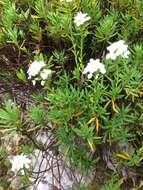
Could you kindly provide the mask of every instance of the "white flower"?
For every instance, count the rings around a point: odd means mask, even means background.
[[[44,69],[40,74],[41,78],[44,80],[46,80],[48,77],[52,72],[50,69]]]
[[[14,156],[12,160],[11,161],[12,166],[11,170],[14,172],[17,172],[25,167],[25,168],[29,168],[29,163],[30,165],[31,161],[28,157],[27,159],[27,156],[22,154],[20,155]]]
[[[43,79],[41,82],[41,86],[44,86],[45,82]]]
[[[101,63],[99,59],[93,60],[95,59],[90,59],[90,60],[85,68],[83,72],[83,74],[87,74],[88,79],[91,79],[93,75],[93,73],[98,71],[102,73],[103,74],[107,73],[106,72],[105,66]],[[97,80],[98,76],[98,74],[96,77]]]
[[[39,61],[37,61],[35,60],[29,67],[28,71],[27,72],[29,76],[28,78],[31,79],[31,77],[33,77],[37,75],[41,69],[42,68],[46,65],[44,61],[43,60]]]
[[[108,45],[107,50],[110,52],[106,55],[106,59],[110,59],[114,60],[118,57],[116,56],[122,56],[124,58],[128,58],[128,56],[130,53],[128,49],[128,44],[127,46],[123,40],[119,40],[119,41],[112,43],[109,47]]]
[[[34,86],[36,85],[36,80],[32,80],[33,87]]]
[[[74,23],[78,26],[79,26],[83,24],[85,24],[83,23],[87,21],[90,20],[91,17],[86,14],[87,13],[78,12],[76,16],[74,18]]]
[[[42,77],[41,84],[43,87],[45,83],[45,81],[52,72],[53,71],[49,69],[45,69],[40,73],[41,79]]]
[[[37,77],[33,79],[32,82],[33,86],[35,86],[37,81],[40,79]]]

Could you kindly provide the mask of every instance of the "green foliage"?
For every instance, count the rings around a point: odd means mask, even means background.
[[[3,3],[3,13],[2,22],[6,29],[7,27],[9,30],[17,19],[17,11],[18,11],[16,7],[16,3],[14,2],[12,3],[8,0],[4,0]]]
[[[87,94],[84,90],[76,89],[71,86],[70,88],[58,89],[57,88],[56,92],[52,91],[48,96],[46,99],[51,105],[51,106],[48,113],[48,119],[54,123],[59,129],[57,132],[58,136],[59,140],[60,138],[59,144],[63,144],[64,148],[63,152],[67,154],[71,160],[71,162],[83,168],[84,166],[89,167],[90,159],[86,151],[85,152],[85,147],[86,147],[92,151],[94,151],[94,144],[96,144],[100,143],[100,138],[99,138],[94,135],[95,131],[95,129],[94,125],[89,127],[88,126],[87,122],[91,119],[92,115],[92,110],[87,110],[89,109],[88,104],[90,104],[90,100],[88,98]],[[78,137],[81,139],[80,144],[76,144],[76,140]],[[81,161],[77,163],[77,159]],[[93,110],[93,114],[95,115],[95,113]],[[92,107],[89,108],[92,109]]]
[[[75,189],[76,190],[88,190],[88,188],[84,186],[80,186]]]
[[[0,186],[1,188],[5,188],[5,189],[9,187],[10,183],[11,182],[9,182],[5,179],[1,177],[0,178]]]
[[[6,152],[5,148],[1,146],[0,149],[0,160],[1,160],[6,156]]]
[[[82,111],[80,107],[81,107],[83,94],[84,92],[82,91],[81,93],[80,89],[76,90],[75,88],[71,87],[68,89],[57,89],[56,91],[52,91],[48,96],[48,97],[45,99],[49,101],[52,106],[48,115],[48,117],[50,120],[57,121],[55,120],[60,121],[62,122],[70,120],[71,117],[79,111],[81,110]]]
[[[21,68],[20,71],[17,71],[17,75],[18,79],[24,82],[26,82],[26,76],[23,70]]]
[[[95,33],[95,37],[98,39],[96,40],[101,42],[104,41],[108,41],[114,36],[117,34],[117,22],[118,14],[117,16],[116,12],[112,12],[114,13],[111,12],[111,13],[107,15],[99,21],[99,27],[98,25]]]
[[[129,40],[134,39],[137,35],[140,29],[140,25],[138,21],[135,21],[136,18],[132,17],[132,15],[127,13],[128,14],[123,15],[125,14],[122,14],[122,23],[124,23],[122,26],[122,31],[121,29],[122,33],[121,32],[122,37],[126,40]]]
[[[47,7],[47,2],[46,2],[43,0],[36,0],[35,3],[35,10],[37,14],[37,17],[40,18],[45,18],[43,19],[47,20],[47,16],[48,12]]]
[[[140,166],[141,163],[143,158],[143,145],[142,147],[138,149],[136,153],[135,152],[130,160],[129,159],[128,165],[133,166]]]
[[[102,190],[114,190],[112,189],[116,190],[120,190],[120,184],[121,186],[120,182],[117,182],[115,178],[113,178],[107,182],[101,189]]]
[[[82,0],[81,6],[82,6],[84,12],[88,13],[92,18],[92,19],[95,23],[99,21],[99,17],[100,18],[102,13],[101,12],[100,7],[100,3],[97,1],[86,0]]]
[[[113,118],[112,116],[112,120],[111,118],[109,122],[108,116],[105,120],[105,127],[107,130],[108,131],[109,129],[109,141],[112,142],[112,140],[116,139],[116,141],[125,142],[129,139],[133,138],[134,135],[133,134],[131,135],[128,128],[126,128],[126,125],[130,125],[130,129],[131,131],[131,126],[133,126],[136,119],[136,116],[135,116],[131,114],[130,116],[129,112],[130,114],[130,106],[125,107],[127,108],[123,107],[122,108],[118,114],[117,112]]]
[[[26,154],[31,154],[32,152],[32,148],[30,146],[26,145],[21,145],[21,147],[19,148],[21,148],[20,152]]]
[[[86,143],[82,144],[84,143],[81,141],[80,142],[80,147],[78,143],[78,138],[76,138],[75,133],[67,127],[65,131],[65,126],[61,126],[59,130],[56,132],[57,134],[58,139],[59,147],[60,152],[65,156],[66,156],[67,161],[74,166],[79,168],[80,170],[84,171],[88,171],[92,168],[95,161],[94,162],[89,159],[89,154],[86,149],[87,147]]]
[[[39,91],[35,92],[32,96],[32,99],[36,102],[41,102],[42,103],[43,102],[44,104],[45,100],[44,94],[43,94]]]
[[[118,148],[122,143],[133,144],[135,151],[133,155],[129,155],[130,159],[121,162],[117,159],[115,165],[121,167],[132,167],[135,169],[141,167],[143,155],[142,145],[143,103],[143,39],[142,31],[143,25],[143,1],[135,0],[106,0],[77,0],[70,2],[36,0],[13,1],[5,0],[0,2],[0,47],[0,59],[3,59],[3,47],[7,49],[10,45],[17,52],[16,58],[11,62],[16,64],[8,65],[15,74],[4,70],[0,71],[0,77],[5,77],[9,81],[14,79],[16,73],[17,77],[24,82],[26,82],[26,74],[25,70],[32,60],[44,60],[47,65],[52,71],[51,77],[44,89],[40,88],[38,83],[33,87],[27,87],[35,94],[31,94],[32,100],[32,105],[25,110],[20,111],[20,106],[7,101],[5,107],[0,109],[0,132],[10,132],[22,130],[24,134],[28,133],[31,138],[37,134],[39,129],[42,130],[50,121],[51,125],[48,129],[50,133],[55,136],[57,141],[59,154],[63,154],[68,163],[84,171],[88,171],[101,163],[108,167],[107,160],[102,152],[109,146],[113,148],[110,160],[113,160],[112,156],[119,151]],[[119,40],[124,40],[129,47],[130,54],[127,59],[119,56],[114,60],[106,59],[107,51],[107,46]],[[98,75],[98,70],[90,80],[83,72],[85,67],[91,58],[95,59],[99,58],[105,67],[107,73]],[[123,181],[113,178],[101,188],[105,190],[119,190]],[[76,26],[75,17],[79,11],[88,15],[91,18],[80,26]],[[28,154],[32,151],[30,142],[28,145],[20,145],[18,152]],[[24,186],[30,185],[27,175],[21,179]],[[0,147],[0,158],[4,159],[7,153]],[[2,170],[7,171],[8,167],[2,162]],[[5,178],[0,178],[0,184],[4,184]],[[76,189],[87,189],[82,186]],[[117,171],[121,176],[123,172]],[[20,66],[21,62],[26,65]],[[28,124],[29,128],[23,127]],[[24,88],[30,84],[28,82]],[[43,145],[39,145],[43,150]]]
[[[7,101],[5,107],[6,108],[1,108],[0,111],[0,131],[3,132],[9,132],[16,131],[20,129],[22,120],[21,119],[19,107],[17,106],[15,102],[12,103],[11,101]]]
[[[43,110],[42,108],[38,107],[31,107],[29,110],[28,114],[28,118],[29,116],[31,120],[36,124],[45,124],[47,120],[46,119],[46,114]]]
[[[38,40],[36,41],[40,40],[42,35],[40,25],[39,27],[39,22],[38,21],[33,19],[33,20],[30,25],[29,30],[29,31],[31,34],[33,39]]]
[[[22,176],[20,176],[20,180],[23,186],[23,188],[26,187],[30,186],[31,184],[32,186],[32,183],[29,178],[28,176],[24,175]]]
[[[3,77],[8,80],[11,80],[13,77],[12,73],[8,71],[0,71],[0,76]]]
[[[54,50],[53,52],[54,60],[57,64],[62,65],[64,65],[66,63],[67,59],[67,58],[64,52],[61,52],[57,50]]]
[[[143,44],[135,44],[134,47],[134,52],[133,50],[134,55],[133,59],[135,64],[136,65],[140,68],[143,68],[143,65],[139,63],[143,62],[142,61],[143,55]]]
[[[4,41],[5,43],[5,36],[1,28],[0,31],[0,40],[1,46]]]
[[[54,35],[58,35],[57,36],[59,35],[62,36],[68,34],[71,29],[71,16],[69,15],[63,14],[56,12],[58,13],[53,12],[49,12],[48,14],[48,18],[50,22],[51,25],[49,29],[50,34],[54,37]]]

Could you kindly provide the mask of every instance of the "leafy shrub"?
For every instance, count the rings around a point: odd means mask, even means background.
[[[84,171],[88,172],[95,168],[98,164],[105,161],[102,152],[105,145],[109,148],[113,147],[112,151],[112,159],[116,161],[115,165],[122,167],[132,167],[141,166],[142,160],[142,134],[143,112],[143,34],[142,28],[143,24],[143,2],[136,0],[101,1],[87,0],[73,0],[72,2],[55,0],[54,1],[34,0],[14,1],[4,0],[0,5],[1,14],[0,17],[0,45],[2,48],[10,44],[18,51],[18,61],[23,54],[27,59],[22,62],[19,69],[15,66],[14,70],[17,76],[24,84],[29,81],[29,86],[33,81],[34,89],[38,88],[37,93],[33,94],[34,105],[29,107],[22,115],[21,107],[15,104],[6,103],[6,107],[0,108],[0,131],[9,133],[18,131],[20,136],[24,134],[30,137],[33,145],[38,146],[31,136],[37,134],[39,130],[44,129],[48,130],[56,137],[59,153],[63,155],[72,166]],[[26,73],[29,66],[36,60],[37,62],[42,60],[45,68],[41,68],[40,72],[28,78]],[[46,68],[50,69],[50,78],[44,80],[43,88],[38,87],[40,86],[38,75]],[[120,187],[117,181],[111,181],[101,189],[119,189]],[[123,148],[123,150],[118,149],[123,143],[132,145],[134,150],[133,154]],[[96,67],[89,65],[92,63],[99,63]],[[23,177],[23,184],[25,184],[28,179]],[[48,127],[48,123],[51,123],[52,127]],[[120,42],[118,46],[113,43]],[[26,126],[31,126],[30,129]]]

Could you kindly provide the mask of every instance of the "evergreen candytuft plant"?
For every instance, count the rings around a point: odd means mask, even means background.
[[[19,103],[19,96],[14,97],[16,101],[12,102],[6,102],[5,107],[1,102],[0,115],[0,134],[3,140],[6,134],[14,134],[21,138],[18,143],[19,148],[11,152],[3,151],[4,142],[0,142],[0,152],[2,155],[2,165],[6,170],[5,176],[0,179],[0,187],[8,188],[4,184],[8,177],[8,164],[5,168],[3,161],[3,157],[9,158],[8,154],[27,154],[28,150],[39,149],[46,152],[55,152],[62,157],[66,164],[79,171],[90,173],[99,168],[107,168],[104,172],[110,174],[108,169],[113,170],[117,177],[106,181],[108,182],[104,185],[99,185],[103,190],[117,189],[130,189],[134,187],[142,187],[141,174],[143,154],[142,148],[143,112],[143,2],[138,0],[110,0],[105,1],[101,0],[55,0],[51,1],[37,0],[12,1],[6,0],[0,2],[0,72],[0,79],[5,82],[3,86],[9,87],[10,83],[18,89],[25,89],[21,106]],[[42,130],[54,137],[54,148],[50,145],[47,150],[43,145],[40,147],[36,139]],[[30,185],[30,180],[28,176],[23,175],[19,172],[23,187]],[[86,189],[87,184],[77,184],[73,189]],[[25,94],[30,91],[30,99],[26,106]],[[129,175],[134,172],[135,178]],[[9,55],[12,50],[13,58]],[[24,82],[19,84],[18,79]],[[12,95],[16,93],[11,89]],[[25,146],[28,140],[28,148]],[[18,87],[23,84],[22,88]],[[130,183],[129,187],[126,185]]]

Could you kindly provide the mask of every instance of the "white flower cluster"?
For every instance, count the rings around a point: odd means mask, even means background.
[[[106,70],[104,64],[101,63],[99,59],[93,60],[95,59],[90,59],[90,60],[85,68],[83,72],[83,74],[87,74],[88,79],[91,79],[93,75],[93,73],[98,71],[103,74],[107,73],[106,72]],[[96,78],[98,78],[98,74],[97,73]]]
[[[128,58],[128,57],[130,53],[128,49],[128,44],[127,46],[123,40],[119,40],[119,41],[112,43],[109,47],[108,45],[107,50],[110,52],[106,55],[106,59],[110,59],[115,60],[118,56],[122,56],[124,58]]]
[[[46,66],[45,62],[43,60],[39,61],[34,60],[36,61],[32,62],[32,63],[29,68],[27,72],[29,76],[28,79],[31,79],[31,77],[35,77],[44,66]]]
[[[44,86],[45,82],[45,81],[52,72],[50,69],[45,69],[40,73],[41,79],[42,77],[41,85]]]
[[[37,61],[35,60],[29,67],[28,71],[27,72],[29,76],[28,79],[32,79],[31,78],[36,76],[39,74],[40,74],[41,79],[40,79],[37,77],[32,80],[33,85],[35,85],[37,80],[41,80],[41,84],[42,86],[44,85],[46,80],[48,77],[52,72],[50,69],[45,69],[41,71],[42,68],[46,66],[45,62],[43,60],[39,61]]]
[[[74,16],[74,21],[75,25],[79,27],[80,25],[85,24],[83,23],[91,19],[92,18],[85,13],[82,13],[80,10],[80,13],[79,11],[75,17]]]
[[[106,59],[110,59],[115,60],[118,56],[122,56],[124,58],[128,58],[128,57],[130,53],[130,51],[128,49],[128,44],[127,46],[123,40],[119,40],[119,41],[112,43],[109,47],[108,45],[107,50],[110,52],[106,55]],[[87,65],[84,69],[83,74],[87,74],[88,79],[91,79],[93,75],[93,73],[98,71],[103,74],[107,73],[106,72],[105,66],[101,63],[99,59],[93,60],[95,59],[90,59],[90,60],[87,64]],[[96,80],[98,78],[99,74],[97,74],[96,76]]]
[[[16,173],[21,170],[22,172],[24,167],[27,168],[29,168],[31,161],[26,155],[20,154],[22,155],[18,155],[14,156],[12,160],[10,160],[10,161],[12,165],[12,166],[11,170]]]

